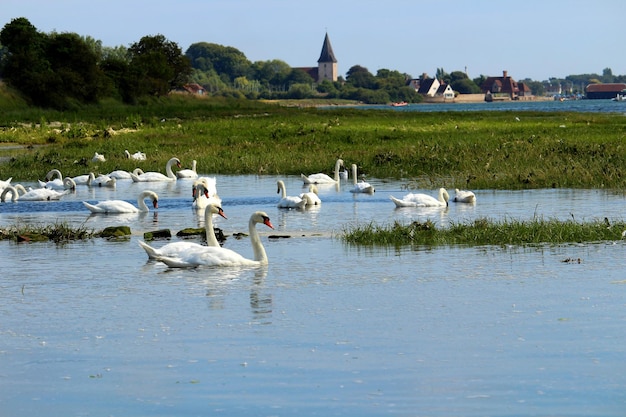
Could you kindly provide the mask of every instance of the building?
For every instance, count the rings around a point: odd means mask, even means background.
[[[493,76],[489,77],[482,83],[481,88],[482,92],[488,96],[507,96],[511,99],[516,99],[519,94],[519,87],[517,82],[512,77],[508,76],[508,72],[505,69],[502,76],[498,77]]]
[[[324,40],[317,67],[303,67],[295,68],[305,72],[313,78],[317,83],[321,83],[322,81],[327,80],[334,82],[338,80],[338,71],[337,60],[335,56],[327,32],[324,39]]]
[[[626,88],[626,84],[622,83],[600,83],[596,84],[590,84],[585,87],[585,94],[587,99],[611,99],[617,97],[617,95],[622,93]]]

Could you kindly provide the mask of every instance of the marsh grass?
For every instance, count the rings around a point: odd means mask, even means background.
[[[61,243],[76,240],[83,240],[91,238],[95,235],[94,231],[88,229],[83,226],[73,227],[67,223],[63,222],[51,224],[34,225],[30,224],[17,224],[4,228],[0,228],[0,240],[33,241],[52,241],[56,243]]]
[[[438,227],[431,221],[402,224],[398,222],[384,226],[373,223],[346,227],[341,237],[346,243],[363,245],[384,246],[422,246],[467,245],[475,246],[486,245],[523,245],[615,241],[623,239],[622,232],[626,230],[626,222],[618,221],[611,224],[608,219],[582,223],[572,220],[568,221],[537,219],[525,221],[513,220],[494,221],[482,218],[469,223],[453,223],[448,227]]]
[[[7,114],[0,113],[0,157],[8,162],[0,164],[0,179],[12,177],[17,181],[28,181],[43,177],[50,168],[59,168],[64,175],[75,176],[89,172],[106,173],[116,169],[132,170],[139,166],[145,170],[162,170],[170,156],[177,156],[187,168],[195,158],[200,172],[210,174],[247,174],[298,175],[303,172],[330,172],[337,157],[359,166],[359,171],[369,177],[403,179],[417,186],[481,189],[580,188],[626,188],[626,177],[622,173],[626,160],[626,117],[620,114],[517,112],[408,112],[361,110],[350,108],[291,108],[249,101],[198,99],[172,97],[147,101],[141,105],[131,107],[109,102],[71,112],[55,112],[20,108]],[[124,158],[124,149],[146,152],[148,160],[140,164]],[[90,162],[94,152],[105,154],[107,162],[95,164]]]

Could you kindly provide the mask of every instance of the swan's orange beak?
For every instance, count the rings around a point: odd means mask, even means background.
[[[209,196],[208,190],[205,189],[204,193],[206,198],[207,198],[208,200]]]
[[[221,207],[218,207],[218,215],[222,216],[223,218],[227,219],[227,217]],[[207,197],[208,199],[208,196]]]
[[[265,217],[267,218],[264,218],[264,222],[263,222],[264,224],[272,229],[274,229],[274,228],[269,218]]]
[[[155,199],[153,201],[153,206],[156,210],[158,207],[158,201],[159,200]]]

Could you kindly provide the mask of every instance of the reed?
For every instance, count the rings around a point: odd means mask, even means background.
[[[497,221],[481,218],[468,223],[451,223],[449,227],[438,227],[431,221],[403,224],[396,222],[390,225],[367,224],[347,226],[340,238],[350,244],[381,246],[423,246],[468,245],[474,246],[487,245],[495,245],[499,246],[512,245],[556,244],[621,240],[626,230],[626,223],[622,221],[611,222],[607,219],[588,222],[564,221],[554,219],[510,220]]]
[[[65,222],[58,222],[53,224],[44,224],[40,225],[26,224],[15,224],[4,228],[0,228],[0,240],[31,241],[52,241],[56,243],[61,243],[74,240],[83,240],[91,238],[95,235],[94,231],[86,228],[84,226],[74,227]]]

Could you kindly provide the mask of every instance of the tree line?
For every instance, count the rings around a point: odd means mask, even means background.
[[[284,61],[276,60],[250,62],[237,48],[205,42],[194,43],[184,53],[179,46],[162,35],[146,36],[129,46],[105,47],[100,41],[73,33],[41,33],[26,18],[20,17],[5,25],[0,32],[0,78],[23,95],[30,103],[37,106],[64,109],[81,104],[95,103],[107,97],[133,104],[145,96],[163,96],[190,83],[198,83],[211,95],[253,99],[299,99],[315,97],[338,98],[370,103],[387,103],[391,101],[420,102],[422,97],[408,83],[413,79],[411,75],[394,70],[380,69],[374,74],[360,65],[353,65],[346,74],[335,82],[326,80],[318,84],[305,70],[291,67]],[[463,71],[447,72],[438,67],[435,77],[448,84],[459,94],[481,93],[480,85],[488,77],[482,76],[471,80]],[[551,79],[548,83],[558,83],[571,90],[582,89],[591,82],[626,82],[626,76],[614,76],[608,67],[602,74],[569,75],[566,79]],[[529,80],[521,80],[530,86],[534,95],[543,95],[547,83]]]

